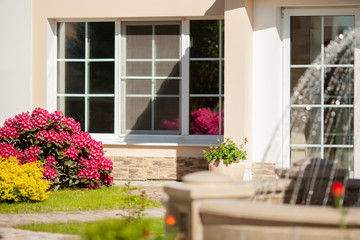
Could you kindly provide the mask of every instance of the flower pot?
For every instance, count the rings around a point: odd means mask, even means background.
[[[209,162],[209,171],[218,173],[226,175],[232,178],[233,181],[239,181],[243,180],[243,178],[245,170],[245,162],[243,161],[235,161],[229,164],[225,164],[222,160],[217,161],[213,160]]]

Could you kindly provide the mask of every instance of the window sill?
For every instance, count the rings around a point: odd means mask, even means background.
[[[177,135],[125,135],[119,136],[111,135],[95,134],[91,134],[94,139],[101,142],[105,145],[126,145],[149,146],[204,146],[206,147],[210,145],[219,145],[218,140],[223,141],[224,137],[221,135],[201,135],[203,136],[195,135],[189,135],[185,136]]]

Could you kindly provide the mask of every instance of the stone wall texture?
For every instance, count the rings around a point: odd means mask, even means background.
[[[190,173],[209,169],[207,161],[203,158],[181,157],[129,157],[109,156],[108,158],[112,159],[114,164],[114,168],[112,176],[116,179],[123,180],[123,179],[130,180],[181,180],[183,176]]]
[[[252,178],[255,179],[275,179],[276,177],[275,168],[275,164],[273,163],[252,163]]]

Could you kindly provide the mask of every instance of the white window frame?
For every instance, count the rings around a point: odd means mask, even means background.
[[[115,24],[115,99],[114,119],[115,123],[113,134],[90,134],[97,140],[109,145],[133,145],[156,146],[199,146],[218,145],[217,139],[224,140],[223,135],[190,135],[190,128],[188,120],[190,116],[189,103],[190,103],[189,88],[190,87],[189,80],[190,71],[189,67],[190,61],[190,20],[223,20],[223,18],[215,17],[209,17],[205,18],[185,18],[137,19],[93,19],[48,19],[47,34],[47,103],[47,109],[54,112],[57,108],[57,22],[108,22],[113,21]],[[121,55],[122,33],[121,27],[123,22],[136,22],[134,21],[145,22],[180,22],[181,40],[181,64],[180,68],[181,72],[180,77],[182,79],[181,83],[180,98],[180,115],[182,118],[180,129],[181,133],[177,135],[135,134],[134,135],[122,134],[122,122],[121,118],[123,109],[121,101],[122,97],[121,80]]]
[[[290,87],[290,71],[291,67],[290,44],[290,29],[291,31],[290,20],[290,16],[336,16],[351,15],[355,17],[355,28],[359,30],[360,24],[360,9],[348,8],[333,8],[325,9],[319,8],[313,9],[291,8],[282,9],[283,19],[283,93],[283,159],[283,167],[290,167]],[[359,39],[355,40],[354,56],[355,60],[354,61],[354,141],[353,145],[354,153],[354,173],[352,177],[360,178],[360,102],[359,104],[360,96],[360,50]]]

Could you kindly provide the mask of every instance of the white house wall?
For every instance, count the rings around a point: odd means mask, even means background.
[[[4,120],[21,112],[31,110],[31,0],[0,0],[0,30],[1,34],[0,55],[0,123],[2,124]]]

